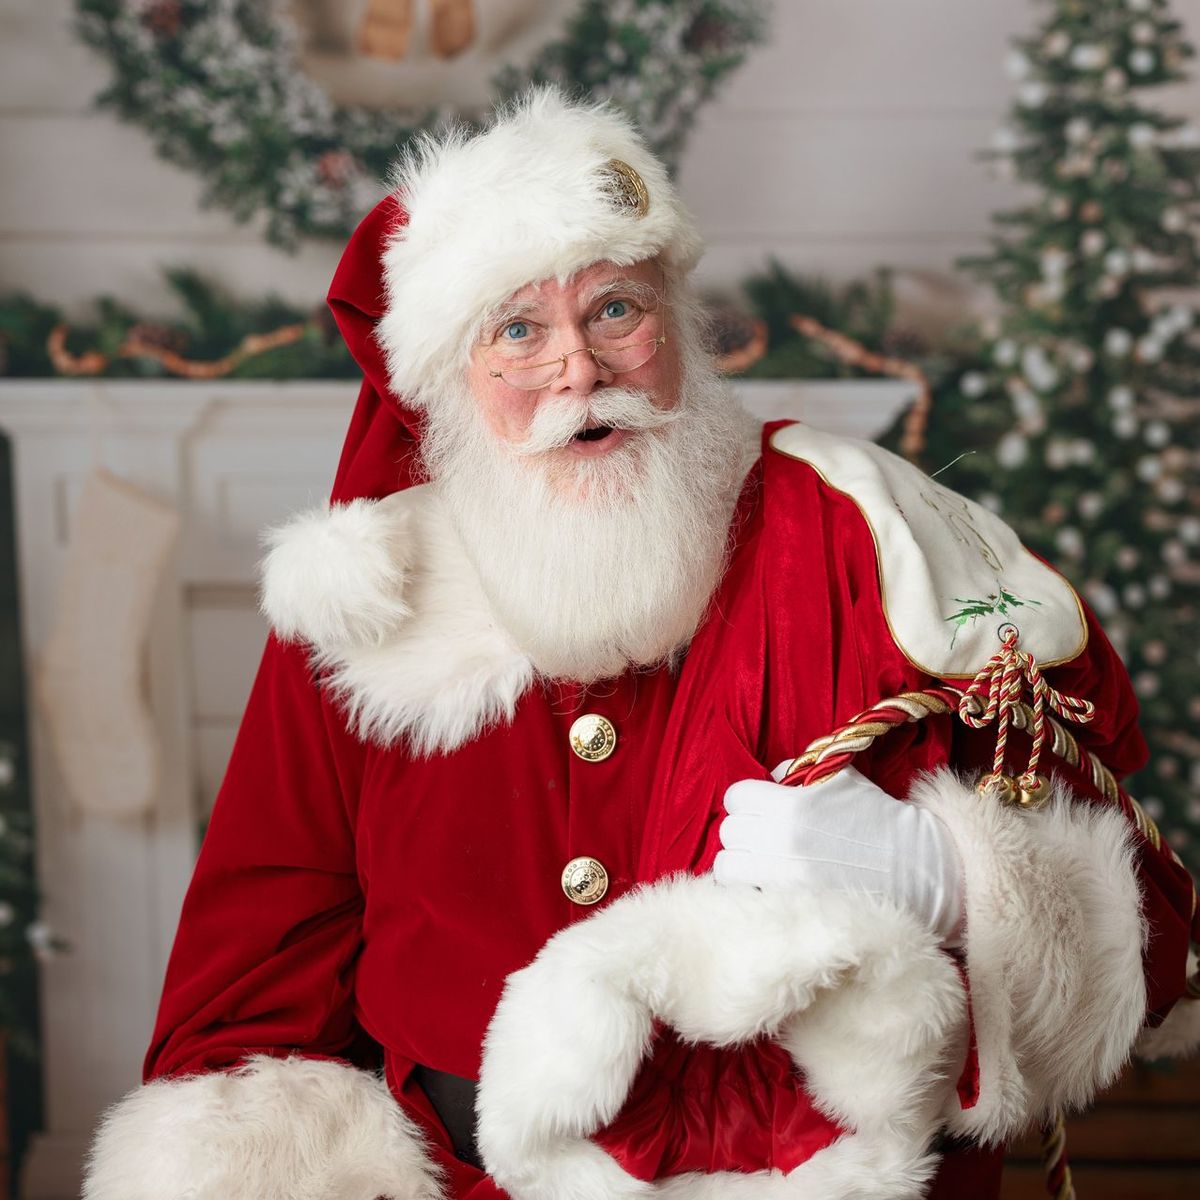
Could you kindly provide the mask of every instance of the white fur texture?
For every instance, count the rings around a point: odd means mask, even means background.
[[[962,855],[965,869],[967,963],[982,1078],[977,1106],[963,1111],[952,1099],[946,1114],[950,1129],[988,1143],[997,1143],[1061,1108],[1081,1107],[1114,1078],[1129,1057],[1144,1020],[1146,1001],[1142,954],[1146,934],[1134,857],[1134,828],[1117,808],[1072,799],[1068,788],[1057,782],[1049,804],[1037,811],[1022,811],[983,796],[946,769],[918,779],[909,796],[947,822]]]
[[[403,595],[411,548],[406,508],[391,498],[377,502],[359,498],[346,504],[313,508],[266,532],[263,539],[270,549],[263,562],[260,606],[278,634],[286,640],[304,640],[321,646],[381,642],[411,613]]]
[[[398,492],[380,501],[357,500],[347,507],[306,514],[284,527],[266,564],[263,606],[278,632],[311,642],[314,665],[327,673],[326,684],[344,701],[350,724],[361,738],[386,746],[406,737],[417,755],[454,749],[496,721],[511,719],[518,699],[533,679],[533,669],[495,619],[480,584],[438,497],[427,484]]]
[[[605,1200],[661,1194],[682,1200],[716,1197],[806,1197],[896,1200],[921,1195],[937,1164],[927,1148],[937,1126],[948,1069],[961,1050],[965,998],[954,966],[913,918],[879,901],[797,889],[763,894],[751,888],[721,887],[710,877],[681,876],[635,891],[553,937],[530,966],[511,975],[487,1033],[477,1104],[479,1145],[490,1173],[517,1200]],[[855,1130],[790,1173],[687,1175],[652,1185],[633,1179],[587,1138],[617,1115],[645,1052],[655,1016],[691,1040],[731,1046],[764,1034],[777,1037],[808,1076],[808,1087],[823,1110]]]
[[[231,1073],[215,1072],[155,1081],[134,1090],[104,1115],[89,1156],[82,1200],[377,1200],[437,1200],[442,1195],[436,1171],[426,1154],[419,1131],[400,1108],[381,1078],[336,1062],[254,1055]]]
[[[1161,1025],[1153,1029],[1145,1029],[1138,1042],[1137,1049],[1138,1056],[1148,1060],[1190,1056],[1200,1049],[1200,1000],[1193,1000],[1185,997],[1176,1003]],[[1200,968],[1195,949],[1189,953],[1187,968],[1188,978],[1194,977]]]
[[[424,138],[397,166],[393,183],[410,220],[395,235],[382,257],[388,304],[375,334],[386,354],[393,389],[417,405],[425,405],[460,369],[473,332],[488,310],[527,283],[553,277],[564,279],[592,262],[607,259],[625,266],[661,253],[668,264],[686,273],[700,257],[701,239],[668,174],[626,117],[607,105],[569,101],[554,88],[538,88],[499,113],[491,127],[476,137],[456,128],[440,139]],[[603,173],[607,161],[622,160],[639,172],[649,192],[649,210],[640,217],[614,203]]]

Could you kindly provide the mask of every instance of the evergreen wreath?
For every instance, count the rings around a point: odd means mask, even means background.
[[[293,248],[302,236],[347,237],[408,137],[453,115],[473,122],[479,114],[452,114],[444,108],[383,110],[338,104],[299,67],[300,32],[272,0],[76,0],[78,36],[110,61],[115,77],[97,101],[149,131],[162,157],[199,173],[205,179],[204,204],[225,206],[241,222],[264,212],[268,241]],[[616,103],[636,121],[654,150],[674,165],[698,109],[763,34],[765,0],[583,0],[560,40],[549,42],[526,68],[507,67],[492,81],[498,99],[510,98],[531,84],[554,82]]]

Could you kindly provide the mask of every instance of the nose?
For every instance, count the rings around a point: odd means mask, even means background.
[[[567,354],[565,371],[550,384],[550,391],[555,395],[572,392],[582,395],[588,395],[597,388],[611,384],[615,374],[596,362],[593,354],[584,347]]]

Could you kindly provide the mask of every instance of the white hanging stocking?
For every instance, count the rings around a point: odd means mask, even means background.
[[[152,806],[159,762],[155,731],[143,682],[143,661],[153,598],[180,524],[176,511],[105,470],[94,470],[85,482],[75,515],[58,595],[54,626],[35,670],[35,685],[70,798],[77,809],[97,816],[126,817],[141,815]]]

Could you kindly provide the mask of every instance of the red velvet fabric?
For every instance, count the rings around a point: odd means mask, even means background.
[[[413,483],[416,464],[414,453],[419,430],[419,417],[390,387],[383,351],[375,337],[376,323],[384,311],[386,300],[379,261],[389,239],[407,222],[407,214],[393,195],[387,196],[360,223],[348,242],[327,294],[327,301],[344,341],[363,372],[363,381],[341,454],[331,498],[336,503],[359,497],[380,498]]]
[[[381,1054],[393,1092],[426,1129],[454,1196],[480,1200],[501,1195],[491,1180],[452,1157],[447,1136],[409,1073],[413,1063],[476,1078],[482,1039],[507,974],[529,962],[554,931],[589,914],[565,899],[558,878],[567,860],[587,853],[604,863],[611,878],[606,903],[674,869],[706,870],[715,856],[722,795],[730,782],[759,776],[874,701],[930,682],[896,649],[884,621],[873,543],[858,508],[805,465],[768,450],[746,483],[736,517],[736,550],[718,596],[680,671],[632,672],[594,686],[537,685],[521,698],[514,720],[451,752],[424,759],[359,743],[346,729],[340,708],[312,677],[305,649],[269,638],[186,901],[143,1074],[147,1078],[229,1067],[251,1052],[337,1056],[367,1067]],[[646,1178],[683,1171],[793,1166],[833,1139],[838,1128],[815,1110],[779,1048],[761,1043],[733,1051],[683,1046],[664,1030],[622,1113],[598,1140],[631,1171]],[[339,325],[364,369],[364,382],[338,471],[335,498],[382,495],[412,481],[417,421],[390,391],[372,330],[380,310],[378,249],[402,213],[385,200],[355,233],[329,295]],[[1136,768],[1145,758],[1131,688],[1111,647],[1096,627],[1081,659],[1047,674],[1052,685],[1096,701],[1101,716],[1082,736],[1119,772]],[[989,739],[945,718],[905,727],[858,764],[889,791],[902,796],[914,772],[946,762],[972,766],[990,759]],[[1152,937],[1146,966],[1153,999],[1162,1010],[1181,990],[1179,945],[1187,930],[1185,879],[1160,856],[1148,851],[1143,872]],[[963,1149],[948,1154],[933,1196],[997,1195],[1000,1155]],[[568,728],[582,712],[600,713],[617,727],[618,750],[604,763],[585,763],[569,752]]]

